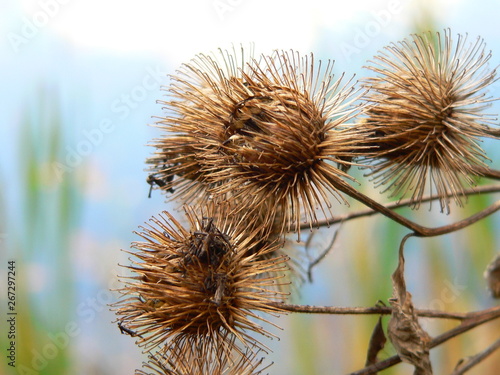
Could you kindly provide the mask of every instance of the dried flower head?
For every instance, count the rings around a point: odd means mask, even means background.
[[[139,259],[128,267],[133,273],[120,291],[124,297],[116,304],[120,324],[139,338],[137,344],[149,351],[159,346],[161,352],[170,355],[170,359],[175,362],[190,350],[195,350],[207,357],[219,361],[218,366],[228,362],[235,351],[244,354],[239,346],[266,348],[251,333],[273,336],[258,324],[256,320],[267,321],[260,313],[276,313],[281,310],[269,302],[281,301],[285,296],[273,286],[278,283],[286,270],[285,257],[266,258],[264,254],[274,252],[280,243],[269,244],[256,252],[246,251],[254,245],[256,232],[247,232],[245,221],[232,219],[228,210],[221,206],[212,205],[204,212],[197,214],[192,209],[186,208],[189,230],[184,227],[167,212],[158,219],[152,218],[150,226],[138,234],[146,240],[132,245],[140,251],[132,254]]]
[[[165,134],[154,142],[155,155],[148,159],[153,175],[162,181],[162,190],[176,190],[176,196],[188,201],[199,198],[213,197],[237,199],[242,203],[239,208],[261,210],[263,203],[272,207],[267,213],[271,216],[278,211],[283,212],[284,227],[297,230],[302,216],[315,223],[317,209],[330,208],[329,193],[342,200],[337,187],[346,184],[344,178],[350,178],[346,171],[352,164],[352,158],[358,155],[366,135],[363,129],[348,123],[360,110],[354,103],[360,96],[352,81],[343,82],[343,77],[334,81],[332,73],[333,64],[328,63],[326,67],[316,64],[312,56],[301,57],[293,52],[277,52],[270,56],[262,56],[260,60],[239,58],[234,54],[221,51],[219,58],[201,55],[185,66],[173,77],[170,91],[174,99],[163,103],[173,114],[162,119],[159,123]]]
[[[458,36],[455,44],[448,29],[443,35],[428,33],[420,35],[412,35],[411,39],[387,46],[384,52],[380,52],[368,68],[377,73],[377,77],[365,79],[370,90],[365,98],[372,104],[367,111],[366,126],[376,132],[372,144],[378,148],[372,153],[376,158],[373,164],[373,170],[369,175],[373,176],[377,186],[386,186],[385,190],[391,190],[393,196],[405,196],[411,193],[412,207],[418,208],[425,190],[436,191],[440,198],[441,211],[449,211],[450,195],[459,207],[463,205],[464,188],[475,185],[474,176],[478,175],[477,166],[485,166],[486,154],[479,145],[479,138],[487,135],[494,118],[482,112],[492,100],[483,93],[484,89],[495,80],[495,70],[491,71],[486,66],[492,54],[485,52],[483,40],[479,38],[473,43],[467,43],[467,37]]]

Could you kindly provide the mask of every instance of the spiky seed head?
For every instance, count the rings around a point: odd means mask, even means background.
[[[479,38],[471,44],[460,34],[454,42],[450,30],[445,30],[444,34],[438,33],[415,34],[399,43],[388,46],[374,58],[368,68],[377,73],[376,77],[367,78],[364,83],[369,89],[366,99],[370,104],[364,126],[374,131],[370,161],[373,169],[368,175],[373,177],[377,186],[383,186],[395,196],[403,197],[410,195],[413,208],[418,208],[425,191],[436,192],[440,199],[441,211],[449,212],[451,200],[461,207],[464,201],[464,189],[474,185],[477,167],[484,167],[487,156],[479,144],[481,136],[487,136],[495,117],[483,112],[493,99],[485,95],[484,89],[494,81],[496,72],[486,66],[492,55],[486,52],[483,40]]]
[[[342,201],[338,188],[349,176],[346,172],[359,152],[367,135],[363,128],[348,123],[361,110],[355,103],[360,94],[352,80],[334,79],[332,72],[333,64],[329,62],[326,67],[314,61],[313,55],[301,57],[298,53],[278,51],[272,55],[241,62],[233,55],[221,52],[219,60],[202,54],[185,66],[174,76],[170,91],[174,99],[164,103],[172,115],[163,118],[159,123],[165,134],[154,143],[155,155],[148,160],[155,174],[168,181],[164,189],[173,188],[182,199],[188,201],[200,197],[236,198],[243,202],[241,207],[260,210],[264,204],[273,206],[268,212],[271,217],[279,209],[283,211],[284,227],[288,230],[298,230],[300,221],[304,217],[312,223],[316,221],[316,211],[330,208],[330,194]]]
[[[216,204],[200,213],[186,207],[188,224],[186,228],[167,212],[152,220],[148,227],[143,227],[139,234],[145,241],[133,243],[138,252],[130,253],[139,260],[127,267],[132,273],[120,290],[122,297],[115,307],[119,322],[138,337],[138,345],[149,351],[158,347],[165,353],[182,353],[190,347],[209,353],[222,361],[230,361],[231,353],[238,349],[237,343],[242,347],[265,347],[252,334],[272,336],[255,321],[266,321],[262,313],[273,314],[279,312],[279,308],[270,303],[282,301],[286,296],[275,288],[286,271],[285,257],[268,258],[263,254],[275,252],[281,243],[269,244],[255,253],[246,251],[254,242],[253,234],[245,230],[245,222],[232,220],[226,209]]]

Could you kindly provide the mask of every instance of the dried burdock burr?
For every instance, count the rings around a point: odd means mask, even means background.
[[[368,67],[378,76],[365,79],[365,84],[369,91],[365,98],[370,105],[366,112],[365,126],[374,132],[370,156],[366,160],[370,162],[372,170],[368,175],[372,176],[377,186],[382,186],[394,196],[402,197],[410,196],[413,208],[418,208],[426,190],[439,195],[441,211],[449,212],[452,199],[460,207],[465,201],[464,190],[476,184],[476,178],[488,159],[480,144],[480,138],[489,136],[495,117],[485,112],[493,98],[486,96],[485,90],[495,79],[496,71],[488,68],[491,53],[486,52],[483,40],[479,38],[472,42],[460,35],[454,40],[449,29],[442,33],[430,33],[416,34],[396,44],[389,45],[375,57]]]
[[[147,160],[155,177],[165,182],[161,190],[175,189],[174,197],[190,202],[206,199],[239,200],[239,209],[261,211],[265,205],[269,221],[273,223],[277,212],[281,212],[284,231],[298,231],[301,220],[308,220],[313,227],[317,220],[317,210],[322,211],[325,217],[330,216],[331,198],[345,201],[338,188],[347,184],[346,179],[352,179],[346,172],[353,163],[353,158],[360,155],[367,132],[352,121],[360,110],[359,98],[361,94],[352,80],[335,79],[332,73],[333,63],[323,65],[311,56],[302,56],[294,52],[277,51],[270,56],[262,56],[258,59],[239,57],[234,53],[221,51],[217,56],[199,55],[191,62],[183,66],[172,79],[169,89],[172,99],[163,103],[168,114],[157,123],[164,134],[154,141],[155,154]]]
[[[267,322],[264,313],[277,315],[281,310],[274,303],[283,301],[286,295],[277,288],[287,270],[285,256],[267,257],[267,253],[276,253],[282,242],[268,242],[257,251],[247,251],[253,247],[259,230],[249,230],[246,220],[234,218],[227,206],[212,204],[197,210],[185,206],[188,225],[184,226],[166,211],[157,218],[152,218],[148,227],[143,227],[139,235],[145,240],[132,245],[138,252],[130,252],[137,260],[127,267],[133,275],[124,279],[124,287],[119,290],[123,297],[114,305],[120,325],[136,335],[138,345],[148,352],[155,350],[174,362],[190,350],[196,350],[222,366],[233,361],[234,353],[239,353],[239,359],[252,355],[246,353],[249,348],[266,349],[257,336],[272,336],[257,321]]]

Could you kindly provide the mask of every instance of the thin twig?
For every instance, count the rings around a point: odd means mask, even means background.
[[[485,130],[484,136],[487,137],[495,139],[499,139],[497,138],[500,137],[500,129],[490,128],[492,127],[488,127]]]
[[[500,171],[498,170],[493,169],[485,167],[476,167],[476,171],[479,175],[492,179],[500,179]]]
[[[430,343],[430,348],[433,348],[467,331],[485,323],[500,317],[500,306],[499,306],[482,311],[470,313],[470,318],[463,320],[460,325],[434,338]],[[377,373],[377,372],[388,368],[401,362],[400,356],[396,355],[377,363],[366,367],[358,371],[348,374],[351,375],[369,375]]]
[[[413,231],[415,236],[424,237],[430,237],[437,236],[453,232],[464,228],[479,221],[492,214],[500,209],[500,200],[485,209],[463,220],[444,226],[432,228],[424,227],[393,211],[376,201],[360,192],[349,184],[340,182],[332,179],[330,182],[339,190],[385,216]]]
[[[339,231],[340,230],[336,230],[334,235],[329,245],[328,246],[316,259],[309,263],[308,269],[307,272],[309,282],[313,283],[312,276],[312,269],[323,260],[330,251],[332,248],[337,238]],[[306,243],[306,249],[308,248],[312,235],[310,235]]]
[[[480,352],[475,355],[471,356],[466,359],[462,360],[454,370],[451,375],[462,375],[473,367],[478,364],[494,352],[495,350],[500,349],[500,339],[494,342],[494,343],[484,350]]]
[[[346,307],[320,306],[302,305],[274,302],[270,305],[278,307],[289,312],[300,313],[322,314],[341,315],[388,315],[392,313],[392,307],[388,306],[360,307]],[[424,318],[436,318],[462,320],[466,320],[487,314],[498,313],[500,317],[500,306],[489,309],[475,312],[462,313],[446,312],[437,310],[421,309],[417,309],[415,310],[418,316]]]
[[[369,208],[369,209],[360,210],[355,212],[340,215],[324,220],[318,221],[317,226],[320,227],[328,226],[358,218],[374,215],[379,213],[379,212]],[[491,184],[469,189],[463,192],[466,196],[486,193],[496,193],[500,192],[500,185],[496,184]],[[389,209],[395,209],[409,206],[413,201],[410,199],[406,199],[390,203],[384,206]],[[423,197],[421,201],[423,203],[438,199],[440,196],[434,195]],[[311,224],[305,223],[301,225],[301,229],[309,229]]]
[[[432,340],[430,344],[430,348],[437,346],[444,342],[465,332],[480,325],[495,319],[500,318],[500,305],[495,307],[491,308],[481,311],[469,313],[471,317],[462,321],[460,325],[436,337]]]

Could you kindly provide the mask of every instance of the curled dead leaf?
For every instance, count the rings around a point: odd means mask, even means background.
[[[393,288],[393,294],[389,301],[393,309],[388,325],[388,337],[396,350],[402,361],[406,362],[415,366],[414,375],[432,375],[432,368],[429,356],[429,346],[431,339],[419,324],[417,314],[415,313],[410,292],[406,292],[406,286],[404,276],[404,258],[403,251],[405,241],[414,234],[411,234],[404,237],[399,250],[399,260],[397,268],[392,276]]]
[[[377,359],[378,354],[384,347],[387,340],[382,325],[382,317],[379,317],[378,321],[372,333],[369,344],[365,366],[369,366],[378,362],[378,357]]]

